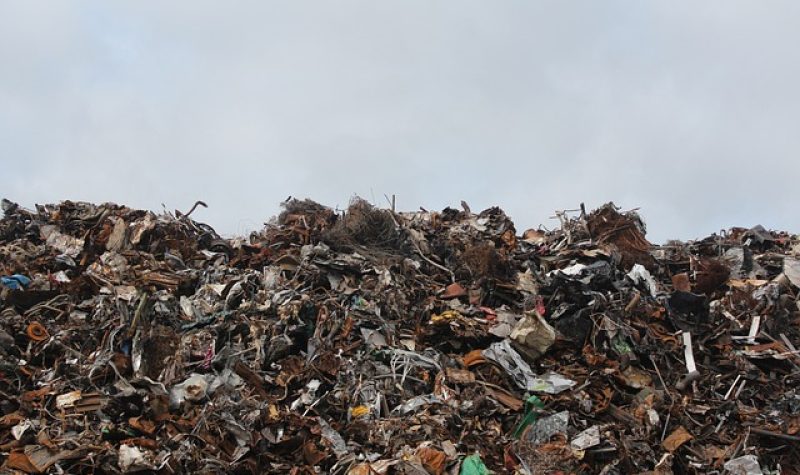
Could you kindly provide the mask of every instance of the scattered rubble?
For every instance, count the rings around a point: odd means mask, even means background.
[[[116,205],[64,202],[28,210],[4,199],[0,240],[0,465],[8,473],[182,473],[369,474],[627,473],[782,473],[800,466],[799,314],[800,240],[786,232],[738,228],[689,243],[650,244],[642,218],[608,204],[592,212],[558,212],[559,229],[518,231],[499,207],[476,214],[468,208],[398,213],[355,199],[344,213],[308,200],[289,200],[278,217],[247,238],[226,239],[188,215],[195,211],[157,214]]]

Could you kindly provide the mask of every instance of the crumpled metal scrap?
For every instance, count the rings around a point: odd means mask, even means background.
[[[797,236],[761,228],[737,228],[690,243],[650,244],[642,217],[609,204],[594,211],[557,211],[558,228],[518,231],[499,207],[474,213],[467,204],[439,211],[395,212],[355,199],[343,214],[310,200],[288,200],[282,213],[248,238],[222,238],[209,226],[192,219],[200,201],[190,211],[158,214],[109,203],[99,205],[66,201],[29,210],[4,199],[0,236],[0,458],[3,469],[31,473],[324,473],[347,474],[602,473],[776,473],[797,465],[800,430],[795,389],[800,377]]]

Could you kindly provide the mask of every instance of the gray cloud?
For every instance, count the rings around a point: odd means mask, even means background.
[[[466,200],[475,209],[500,204],[521,227],[556,224],[548,218],[554,209],[574,207],[583,200],[589,207],[611,200],[626,208],[640,207],[654,240],[699,237],[724,227],[756,224],[798,231],[800,217],[793,207],[798,197],[800,135],[795,131],[800,113],[797,2],[502,2],[405,0],[388,2],[239,2],[223,9],[218,2],[122,3],[0,2],[0,146],[2,195],[29,205],[63,199],[108,200],[151,209],[187,207],[197,198],[211,205],[196,216],[228,234],[252,230],[278,211],[278,203],[290,194],[344,207],[354,193],[383,204],[383,194],[397,194],[401,209],[439,208]]]

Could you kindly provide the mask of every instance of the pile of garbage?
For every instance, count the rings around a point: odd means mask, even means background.
[[[697,241],[651,245],[642,218],[609,204],[593,211],[558,212],[559,228],[518,231],[499,207],[473,213],[466,204],[440,211],[396,212],[356,199],[342,212],[308,200],[288,200],[281,214],[247,238],[226,239],[190,217],[195,211],[154,213],[115,205],[66,201],[29,210],[4,199],[0,243],[0,466],[9,473],[177,473],[374,474],[721,473],[744,474],[781,473],[800,466],[800,337],[798,295],[800,284],[800,242],[794,234],[738,227]]]

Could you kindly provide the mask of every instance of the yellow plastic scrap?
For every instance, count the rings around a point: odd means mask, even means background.
[[[461,317],[461,315],[458,311],[452,310],[446,310],[440,314],[431,316],[431,323],[437,324],[450,321]]]
[[[270,404],[268,408],[268,416],[270,420],[277,420],[280,416],[280,412],[277,406],[273,404]]]
[[[363,417],[369,414],[371,409],[367,406],[363,405],[360,405],[353,408],[352,408],[351,412],[351,416],[354,418],[358,418]]]

